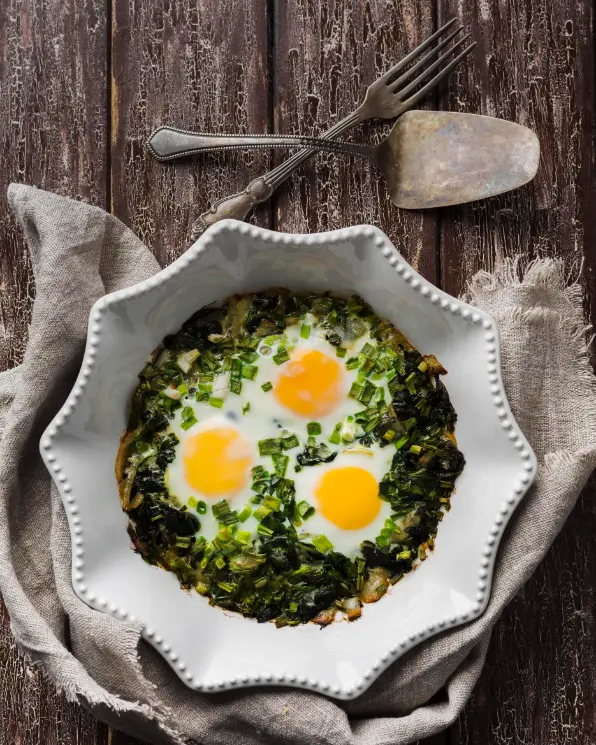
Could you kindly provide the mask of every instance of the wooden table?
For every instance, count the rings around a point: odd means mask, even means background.
[[[541,139],[542,161],[535,182],[517,192],[474,205],[423,214],[402,212],[391,206],[378,172],[368,163],[326,154],[312,161],[254,217],[258,224],[292,232],[325,230],[364,222],[379,225],[418,270],[451,293],[458,294],[475,269],[493,267],[496,258],[520,252],[531,258],[544,252],[577,262],[588,297],[596,291],[596,211],[594,182],[595,84],[593,5],[585,0],[179,0],[4,0],[0,5],[0,192],[4,195],[9,181],[22,181],[89,201],[115,213],[151,247],[163,265],[173,260],[188,243],[189,224],[213,199],[238,189],[283,157],[262,152],[215,155],[164,166],[148,156],[144,140],[162,122],[205,131],[317,133],[352,110],[370,81],[455,13],[479,42],[474,57],[428,105],[500,116],[532,127]],[[485,671],[463,715],[451,730],[433,739],[433,744],[589,745],[596,742],[596,482],[592,481],[540,569],[504,614],[495,631]],[[0,743],[7,745],[122,745],[137,742],[97,722],[81,707],[67,703],[15,650],[5,611],[0,610]],[[34,289],[24,243],[3,197],[0,206],[0,327],[7,335],[0,348],[3,369],[20,361]],[[379,138],[382,126],[364,127],[358,137]]]

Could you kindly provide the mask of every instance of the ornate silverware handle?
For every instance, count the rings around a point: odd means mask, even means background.
[[[157,159],[165,161],[200,153],[227,150],[260,149],[287,147],[310,148],[366,156],[370,156],[370,148],[337,141],[329,141],[312,137],[277,135],[220,135],[195,132],[165,126],[157,129],[152,133],[147,143],[150,150]]]

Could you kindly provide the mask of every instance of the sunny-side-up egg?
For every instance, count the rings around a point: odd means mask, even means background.
[[[391,453],[379,449],[371,455],[346,450],[340,453],[333,462],[305,468],[295,475],[297,498],[306,498],[316,510],[298,529],[299,538],[309,540],[323,534],[333,545],[334,549],[351,558],[356,556],[363,540],[373,540],[379,534],[391,512],[390,505],[378,497],[378,483],[389,468]]]
[[[197,422],[185,429],[181,410],[177,411],[170,427],[179,440],[174,460],[167,469],[166,481],[171,492],[190,507],[203,501],[208,509],[199,516],[201,523],[200,534],[210,541],[216,534],[219,526],[211,508],[215,502],[225,498],[232,509],[241,512],[255,494],[251,489],[251,469],[259,464],[272,473],[272,457],[259,454],[259,441],[289,433],[297,435],[300,445],[284,453],[290,457],[285,477],[295,481],[297,503],[307,500],[315,509],[314,514],[297,527],[299,536],[308,541],[323,534],[333,545],[334,549],[354,558],[363,539],[374,540],[390,513],[390,505],[378,497],[379,481],[389,469],[393,449],[374,445],[362,452],[345,442],[328,447],[340,450],[334,461],[295,469],[297,454],[303,450],[308,440],[307,424],[314,422],[321,426],[316,441],[329,443],[329,438],[340,423],[345,440],[353,437],[355,425],[347,420],[364,407],[348,395],[358,371],[347,369],[345,362],[321,333],[311,332],[306,339],[301,334],[301,324],[286,328],[288,359],[279,365],[278,344],[262,342],[256,350],[260,357],[253,362],[257,370],[254,380],[244,379],[240,396],[229,392],[229,375],[218,376],[213,384],[213,393],[223,404],[216,408],[189,395],[184,397],[183,406],[192,408]],[[256,538],[257,519],[252,514],[240,527]],[[364,334],[347,353],[355,356],[371,338]]]

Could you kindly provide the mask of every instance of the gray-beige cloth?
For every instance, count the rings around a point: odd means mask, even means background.
[[[315,693],[283,688],[262,688],[203,695],[186,688],[157,653],[140,638],[140,628],[90,609],[75,596],[71,584],[70,536],[61,501],[37,451],[41,433],[67,397],[80,366],[91,305],[101,296],[149,277],[160,269],[150,252],[129,229],[101,209],[22,185],[11,185],[7,198],[29,244],[36,290],[28,342],[21,366],[0,375],[0,586],[18,644],[70,699],[81,701],[103,721],[153,743],[349,745],[401,745],[431,735],[452,723],[466,702],[481,671],[493,626],[503,609],[531,575],[559,531],[596,463],[596,386],[589,366],[580,286],[567,280],[564,267],[557,261],[541,258],[528,267],[520,279],[516,262],[503,262],[493,275],[480,273],[472,281],[469,300],[495,317],[501,330],[505,387],[514,415],[535,451],[539,464],[536,481],[512,517],[499,549],[489,606],[478,620],[435,636],[392,665],[360,698],[342,703]]]

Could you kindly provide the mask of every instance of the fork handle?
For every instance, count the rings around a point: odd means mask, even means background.
[[[313,137],[276,135],[220,135],[188,131],[167,126],[163,126],[155,130],[151,135],[147,144],[152,153],[158,160],[165,161],[200,153],[228,150],[278,148],[285,147],[314,148],[331,151],[366,156],[370,156],[370,148],[339,141],[321,139]]]
[[[274,191],[274,187],[269,185],[263,176],[252,180],[243,191],[221,199],[214,203],[212,207],[197,218],[191,227],[191,241],[196,241],[205,230],[215,223],[223,219],[231,219],[243,220],[252,207],[268,199]]]

